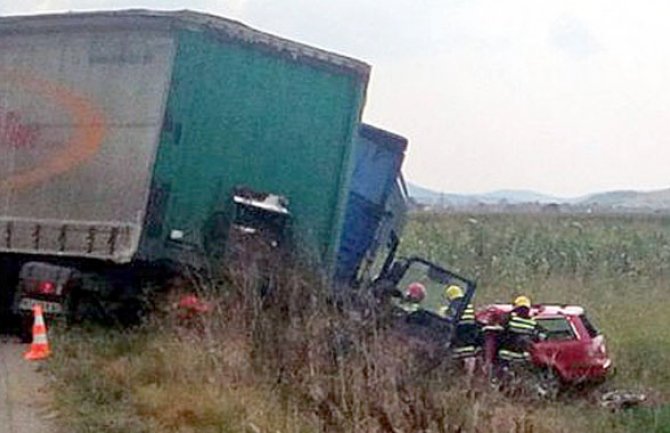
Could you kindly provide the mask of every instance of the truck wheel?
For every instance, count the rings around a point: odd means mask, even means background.
[[[19,338],[22,343],[32,343],[32,329],[34,320],[32,316],[24,313],[21,313],[19,319],[18,330],[18,334]]]
[[[119,323],[125,326],[135,326],[141,323],[143,310],[143,307],[141,302],[135,299],[129,299],[122,302],[121,306],[117,309],[116,313],[116,317]]]
[[[66,296],[64,302],[65,318],[65,322],[68,327],[81,323],[80,304],[80,296],[72,291],[70,291]]]

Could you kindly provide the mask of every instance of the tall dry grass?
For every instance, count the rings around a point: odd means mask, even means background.
[[[380,326],[377,318],[345,313],[328,301],[327,287],[316,277],[295,266],[277,262],[272,272],[255,271],[253,262],[233,263],[223,274],[181,280],[159,304],[161,308],[141,327],[131,330],[75,329],[57,333],[54,358],[49,366],[54,378],[55,400],[67,432],[382,432],[465,432],[546,433],[590,431],[617,431],[612,420],[587,404],[557,406],[505,398],[482,384],[473,385],[445,365],[426,372],[423,352],[418,352],[401,336]],[[174,306],[181,293],[196,291],[213,307],[210,313],[185,319]]]
[[[174,283],[157,310],[141,327],[129,330],[86,328],[60,330],[53,341],[55,356],[48,365],[53,378],[55,402],[67,432],[448,432],[552,433],[561,432],[669,432],[670,411],[659,409],[617,414],[606,414],[584,399],[550,404],[506,398],[475,381],[473,385],[445,365],[426,372],[426,356],[405,338],[380,325],[379,318],[344,313],[328,301],[328,289],[320,279],[298,266],[279,261],[240,256],[221,272],[193,275]],[[668,282],[670,271],[670,222],[664,218],[476,215],[415,215],[403,241],[404,252],[421,254],[480,281],[476,302],[508,299],[523,290],[539,301],[575,302],[585,305],[605,334],[620,372],[615,386],[652,388],[668,396]],[[181,293],[196,292],[212,305],[212,312],[186,320],[173,306]]]

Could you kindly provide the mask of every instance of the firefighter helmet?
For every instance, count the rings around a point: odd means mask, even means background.
[[[407,300],[411,302],[418,303],[422,302],[426,295],[426,289],[424,285],[418,282],[412,282],[407,288],[405,296]]]
[[[529,297],[525,296],[521,295],[523,296],[518,296],[514,301],[514,307],[516,308],[523,307],[530,308],[531,306],[531,301]]]
[[[450,285],[452,286],[448,286],[445,290],[445,294],[446,298],[450,301],[460,298],[462,298],[464,295],[463,291],[460,287],[455,285]]]

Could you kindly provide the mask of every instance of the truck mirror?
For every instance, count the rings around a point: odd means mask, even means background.
[[[393,284],[397,284],[402,278],[404,274],[404,270],[405,266],[399,262],[395,262],[391,267],[385,279],[392,282]]]

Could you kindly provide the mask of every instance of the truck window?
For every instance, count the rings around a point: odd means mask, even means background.
[[[581,314],[580,318],[590,337],[594,338],[599,335],[599,331],[596,328],[590,321],[585,314]]]
[[[556,318],[552,318],[536,319],[537,322],[540,328],[546,335],[548,341],[556,341],[575,340],[575,334],[569,322],[564,318],[558,317]]]
[[[426,289],[426,298],[420,307],[431,312],[437,313],[445,303],[444,294],[444,290],[447,284],[445,281],[449,276],[442,274],[432,267],[420,262],[414,262],[407,270],[405,274],[398,284],[398,289],[404,292],[409,285],[416,282],[423,284]]]

